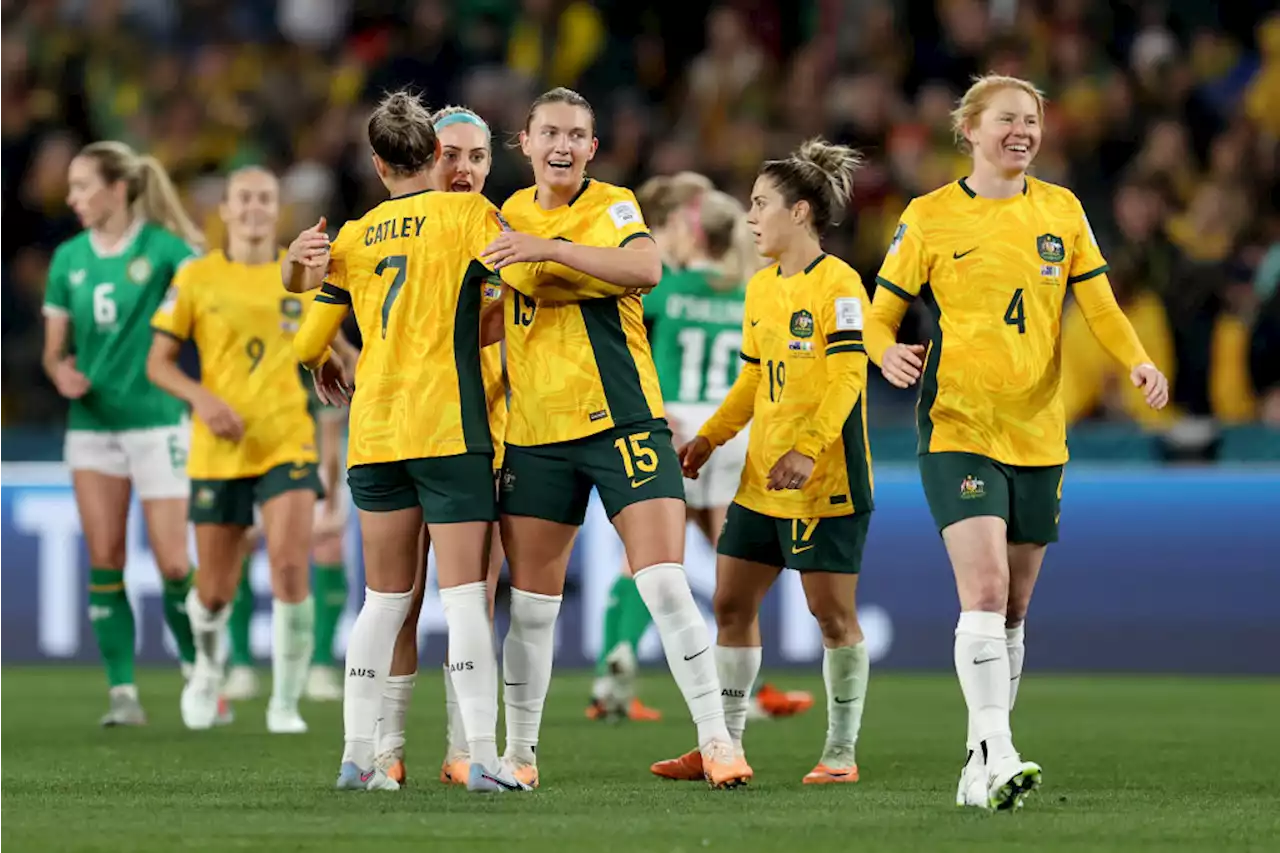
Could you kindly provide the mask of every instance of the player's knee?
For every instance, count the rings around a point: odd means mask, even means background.
[[[725,584],[719,584],[711,601],[719,635],[726,637],[736,637],[748,631],[756,618],[756,609],[753,597],[726,588]]]
[[[190,562],[184,554],[182,557],[157,558],[157,564],[159,572],[165,581],[180,581],[186,578],[190,572]]]
[[[306,560],[301,560],[291,556],[283,556],[269,555],[271,567],[273,596],[282,601],[300,601],[306,597],[309,589],[309,566]]]
[[[113,539],[96,541],[91,540],[86,544],[92,566],[99,568],[123,570],[126,564],[127,548],[123,540],[117,541]]]
[[[1028,602],[1017,601],[1011,598],[1008,602],[1005,612],[1006,618],[1006,628],[1010,629],[1018,627],[1025,619],[1027,614],[1028,606]]]
[[[836,647],[854,644],[860,640],[861,636],[855,612],[842,604],[831,601],[810,601],[810,610],[818,625],[825,645],[829,647]]]

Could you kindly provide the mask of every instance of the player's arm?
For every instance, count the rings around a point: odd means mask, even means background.
[[[914,344],[897,344],[897,334],[906,311],[930,277],[930,258],[916,205],[912,201],[902,215],[876,281],[875,297],[867,317],[864,333],[864,346],[869,359],[880,366],[886,379],[896,387],[907,388],[919,378],[923,367],[924,347]]]
[[[1090,330],[1101,345],[1127,369],[1131,370],[1142,364],[1150,364],[1151,360],[1128,319],[1118,305],[1106,274],[1109,268],[1093,238],[1092,232],[1086,221],[1085,228],[1077,237],[1067,284],[1072,287],[1078,305]]]
[[[856,274],[852,272],[834,288],[819,311],[818,322],[825,336],[825,389],[817,411],[806,423],[798,438],[794,450],[814,461],[838,438],[856,403],[866,387],[868,363],[864,342],[864,318],[865,292]]]
[[[71,323],[69,290],[65,257],[62,252],[56,252],[53,258],[49,270],[43,307],[45,335],[41,363],[44,371],[60,394],[69,399],[77,399],[89,391],[90,382],[77,368],[74,356],[68,356]]]
[[[481,328],[481,346],[485,347],[500,342],[505,336],[505,303],[509,297],[510,289],[503,286],[502,279],[494,273],[493,277],[486,285],[495,285],[500,288],[500,296],[490,302],[482,308],[480,324]]]
[[[316,225],[301,232],[291,243],[281,263],[282,282],[286,290],[293,293],[302,293],[321,287],[331,260],[330,242],[326,230],[326,219],[322,215]]]
[[[302,324],[293,341],[295,354],[304,367],[313,370],[327,362],[333,355],[332,345],[338,336],[351,304],[351,296],[349,292],[333,283],[326,281],[306,314]]]
[[[754,337],[752,318],[753,301],[749,293],[742,328],[742,344],[740,350],[740,357],[743,363],[740,372],[725,398],[712,416],[707,420],[697,434],[706,438],[713,448],[721,446],[739,433],[750,421],[754,414],[754,405],[759,384],[762,379],[760,352]]]

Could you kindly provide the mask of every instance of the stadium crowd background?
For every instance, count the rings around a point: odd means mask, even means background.
[[[1121,421],[1156,432],[1181,423],[1280,424],[1280,17],[1266,0],[1112,0],[828,0],[647,3],[601,0],[7,0],[3,4],[3,420],[6,430],[60,424],[66,406],[40,372],[41,304],[49,255],[78,226],[65,204],[67,164],[83,142],[119,138],[165,163],[213,246],[222,242],[216,208],[226,170],[247,163],[264,163],[283,177],[283,242],[324,214],[334,226],[383,198],[363,141],[367,109],[381,93],[407,84],[423,91],[432,106],[464,102],[488,120],[495,130],[494,168],[486,189],[497,204],[530,181],[526,162],[503,142],[522,127],[531,96],[556,84],[578,88],[596,105],[600,150],[588,173],[635,188],[648,176],[693,168],[745,200],[760,162],[814,133],[859,146],[868,156],[849,216],[827,246],[858,268],[870,287],[900,213],[910,199],[965,174],[967,162],[953,147],[948,112],[972,75],[988,69],[1029,78],[1045,89],[1050,101],[1036,175],[1072,187],[1083,202],[1111,265],[1111,282],[1148,349],[1173,381],[1175,406],[1160,414],[1137,404],[1072,307],[1064,315],[1064,368],[1069,418]],[[882,426],[909,423],[913,393],[895,391],[875,377],[871,421]],[[920,335],[921,314],[910,317],[904,335]]]

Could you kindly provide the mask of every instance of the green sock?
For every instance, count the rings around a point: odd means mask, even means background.
[[[134,684],[135,621],[133,612],[125,590],[123,570],[92,568],[90,574],[89,601],[89,615],[103,661],[110,687]]]
[[[627,578],[626,594],[622,606],[619,631],[619,641],[628,644],[638,660],[638,644],[652,622],[652,617],[633,579]]]
[[[232,607],[228,623],[230,643],[230,665],[253,667],[254,661],[250,645],[250,630],[255,602],[250,582],[250,559],[246,558],[242,564],[242,575]]]
[[[620,642],[620,632],[623,603],[627,597],[627,586],[634,588],[634,581],[630,578],[620,574],[616,579],[610,590],[606,609],[604,614],[603,641],[597,664],[597,675],[607,674],[606,658]]]
[[[315,604],[313,665],[330,666],[334,665],[333,645],[339,621],[346,606],[348,595],[348,583],[344,564],[322,564],[314,566],[313,583],[313,592]]]
[[[185,603],[191,584],[191,579],[189,575],[180,579],[164,581],[163,596],[163,603],[165,620],[177,644],[181,661],[188,664],[195,664],[195,645],[189,619],[185,609]]]

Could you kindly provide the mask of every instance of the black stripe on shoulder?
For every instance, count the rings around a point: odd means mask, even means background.
[[[1109,271],[1109,264],[1103,264],[1102,266],[1086,273],[1074,276],[1068,278],[1067,283],[1069,285],[1088,280],[1105,273]]]
[[[884,286],[887,290],[905,301],[910,302],[914,301],[915,297],[892,282],[880,276],[876,276],[875,283],[879,286]]]
[[[322,286],[320,293],[317,296],[315,301],[328,304],[349,305],[352,303],[352,298],[350,293],[326,281]]]
[[[624,247],[635,240],[642,238],[653,239],[651,233],[642,231],[643,232],[637,232],[627,236],[619,243],[619,247]]]
[[[864,343],[860,342],[855,343],[845,343],[828,346],[824,353],[828,356],[843,353],[865,353]]]

